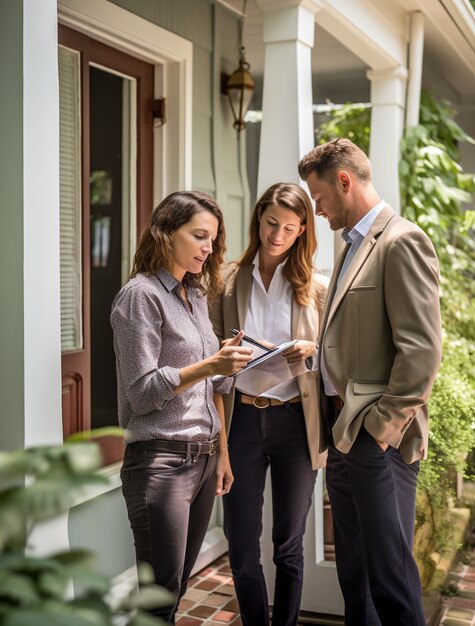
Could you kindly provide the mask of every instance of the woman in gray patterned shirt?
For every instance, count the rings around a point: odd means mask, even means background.
[[[208,297],[213,298],[221,287],[220,271],[225,247],[225,234],[221,211],[212,198],[200,192],[176,192],[164,199],[153,213],[149,225],[142,234],[135,257],[131,278],[113,301],[111,319],[117,368],[119,423],[125,430],[126,448],[121,472],[122,488],[134,537],[137,561],[152,564],[156,582],[175,594],[176,602],[172,607],[151,611],[173,625],[179,600],[185,592],[188,579],[206,532],[215,496],[229,493],[233,479],[227,450],[222,393],[228,393],[233,383],[230,377],[214,383],[210,378],[217,374],[229,376],[245,366],[251,357],[253,350],[239,346],[243,334],[227,342],[220,350],[208,316]]]

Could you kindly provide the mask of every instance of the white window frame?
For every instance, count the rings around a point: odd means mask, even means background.
[[[60,23],[130,55],[155,65],[154,94],[156,98],[165,97],[167,102],[167,122],[154,130],[154,162],[153,183],[154,207],[166,194],[179,189],[190,189],[192,182],[192,57],[193,47],[191,42],[105,0],[58,0],[58,19]]]

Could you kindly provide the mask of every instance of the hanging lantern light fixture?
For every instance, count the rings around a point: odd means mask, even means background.
[[[245,118],[246,113],[250,105],[255,85],[254,81],[249,71],[250,65],[245,58],[245,49],[243,45],[243,30],[247,0],[243,0],[243,7],[242,16],[239,27],[239,63],[238,67],[227,80],[226,90],[230,103],[234,120],[234,128],[239,132],[246,127]]]

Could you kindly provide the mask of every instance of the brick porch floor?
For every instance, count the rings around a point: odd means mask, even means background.
[[[234,586],[227,556],[222,556],[190,579],[187,592],[180,603],[176,622],[177,626],[221,626],[225,625],[242,626],[237,602],[234,592]]]
[[[224,555],[190,579],[187,591],[180,604],[176,622],[177,626],[242,626],[227,555]],[[475,626],[475,548],[466,564],[459,563],[454,565],[446,583],[451,586],[456,595],[443,597],[442,608],[438,620],[434,622],[438,626]],[[311,618],[305,620],[306,624],[312,622]],[[327,624],[339,622],[328,621]],[[320,621],[314,621],[320,624],[325,623]]]
[[[227,555],[224,555],[190,579],[187,592],[181,601],[176,621],[177,626],[222,626],[227,625],[242,626],[232,578]],[[313,623],[323,624],[323,622],[317,621]],[[336,622],[332,621],[324,623],[332,624]]]
[[[176,619],[177,626],[223,626],[227,625],[242,626],[238,605],[235,595],[233,582],[227,554],[219,558],[190,579],[187,592],[181,601]],[[303,612],[300,617],[299,625],[312,624],[322,626],[340,626],[344,623],[341,617],[317,615],[313,613]]]
[[[450,573],[446,584],[450,585],[456,595],[444,597],[443,601],[441,618],[439,622],[440,626],[475,626],[475,551],[471,554],[470,564],[457,564]]]

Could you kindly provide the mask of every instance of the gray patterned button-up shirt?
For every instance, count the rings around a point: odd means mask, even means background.
[[[212,383],[210,379],[204,380],[177,394],[174,392],[180,383],[180,369],[212,355],[220,349],[208,315],[207,299],[195,287],[186,287],[192,311],[180,296],[180,283],[166,270],[160,269],[155,276],[139,274],[128,282],[117,295],[112,305],[111,322],[113,330],[117,372],[119,425],[125,429],[125,438],[128,443],[153,439],[165,439],[185,441],[204,441],[214,438],[222,426],[213,401],[213,392],[228,393],[232,385],[232,378],[226,378],[218,383]]]

